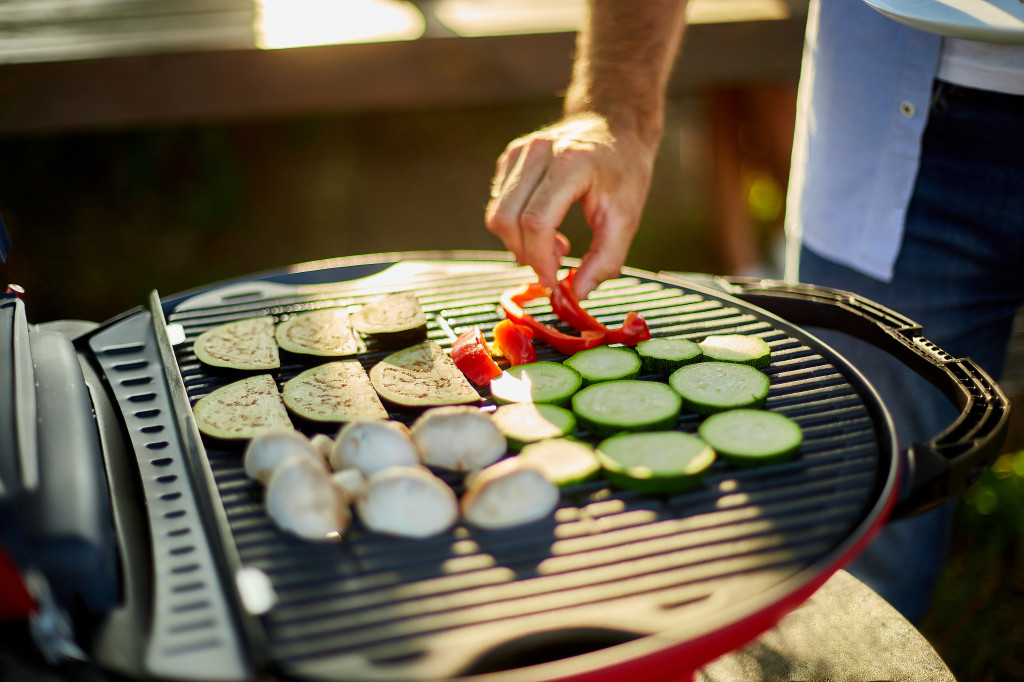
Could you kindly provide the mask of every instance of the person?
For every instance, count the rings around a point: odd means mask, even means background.
[[[856,292],[922,323],[924,335],[956,357],[970,356],[996,379],[1003,369],[1014,314],[1024,297],[1024,46],[948,38],[894,21],[859,0],[810,0],[786,211],[787,278]],[[590,0],[587,24],[579,31],[573,71],[561,120],[510,142],[497,161],[484,223],[522,263],[534,267],[541,284],[553,285],[560,258],[570,250],[558,227],[570,204],[579,201],[593,234],[573,284],[580,298],[620,271],[639,226],[664,115],[665,88],[685,27],[685,0],[652,0],[642,3]],[[923,617],[948,549],[952,503],[888,525],[848,569],[916,623]],[[900,446],[930,438],[952,422],[953,409],[938,391],[875,349],[842,334],[821,332],[820,336],[866,375],[892,413]]]

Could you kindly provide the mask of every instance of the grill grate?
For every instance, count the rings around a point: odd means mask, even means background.
[[[709,334],[736,332],[764,337],[772,351],[768,408],[794,418],[805,431],[805,443],[794,461],[766,468],[742,470],[718,462],[700,489],[671,497],[644,496],[591,481],[566,490],[554,518],[501,532],[458,526],[445,536],[416,542],[365,532],[357,522],[342,543],[308,544],[277,531],[262,511],[262,488],[245,477],[239,449],[206,442],[205,454],[240,562],[268,574],[280,601],[262,620],[270,659],[286,674],[328,674],[343,678],[426,677],[487,669],[480,661],[501,646],[537,632],[567,638],[587,632],[604,646],[677,627],[734,606],[814,565],[840,545],[861,522],[879,486],[879,433],[862,397],[837,367],[792,329],[734,300],[643,276],[626,276],[600,287],[585,304],[596,318],[614,327],[630,309],[642,312],[655,335],[700,339]],[[236,291],[199,303],[187,301],[168,312],[167,323],[181,326],[185,339],[174,352],[191,403],[235,377],[210,372],[195,359],[191,342],[204,330],[227,320],[270,313],[279,321],[295,313],[320,307],[355,307],[387,291],[414,289],[430,321],[428,336],[446,348],[465,329],[478,324],[487,333],[501,319],[496,302],[503,289],[528,281],[533,272],[504,263],[452,275],[442,264],[413,270],[404,280],[398,265],[388,277],[316,286],[280,285]],[[285,357],[277,377],[280,385],[310,365]],[[541,322],[556,323],[546,303],[526,306]],[[372,346],[360,358],[367,370],[387,353]],[[677,428],[695,433],[700,418],[683,414]],[[537,359],[562,360],[554,349],[544,348]],[[414,416],[395,412],[392,417],[409,423]],[[446,477],[458,489],[461,481]]]

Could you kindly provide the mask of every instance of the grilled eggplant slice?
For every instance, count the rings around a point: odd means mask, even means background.
[[[233,321],[217,326],[202,333],[196,340],[193,347],[197,358],[206,365],[216,367],[252,371],[262,371],[280,368],[278,347],[274,337],[274,320],[269,315]]]
[[[473,403],[480,400],[480,396],[451,359],[437,343],[429,340],[393,353],[372,367],[369,374],[372,385],[382,399],[401,406],[410,407],[425,407]]]
[[[273,377],[267,373],[248,377],[217,389],[200,399],[193,408],[198,430],[209,436],[222,439],[249,439],[269,430],[292,427],[288,413]]]
[[[348,313],[341,308],[330,308],[301,313],[279,324],[275,330],[275,339],[281,349],[292,353],[331,357],[342,357],[355,355],[366,348],[353,332]]]
[[[416,296],[410,292],[398,292],[366,304],[351,316],[351,323],[356,330],[374,339],[382,346],[388,348],[400,348],[423,341],[426,337],[427,325],[427,318]]]
[[[283,397],[286,407],[295,415],[312,421],[341,423],[367,419],[382,419],[388,416],[386,411],[360,362],[356,358],[325,363],[304,371],[284,384]]]

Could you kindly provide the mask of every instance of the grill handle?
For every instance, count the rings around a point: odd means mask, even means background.
[[[720,288],[740,299],[769,311],[797,325],[822,327],[847,333],[869,342],[892,355],[935,386],[956,406],[960,413],[950,426],[929,441],[912,444],[907,451],[910,474],[908,494],[897,502],[890,517],[900,518],[918,514],[962,493],[1001,455],[1009,424],[1010,405],[1007,397],[982,368],[969,358],[954,358],[923,336],[921,326],[900,314],[854,293],[811,285],[737,277],[720,277],[715,279]]]

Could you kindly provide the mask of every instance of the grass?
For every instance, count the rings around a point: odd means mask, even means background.
[[[953,541],[950,557],[935,589],[932,606],[920,628],[959,680],[982,682],[1024,679],[1024,519],[1024,455],[1023,451],[1005,454],[962,497],[955,512]]]

